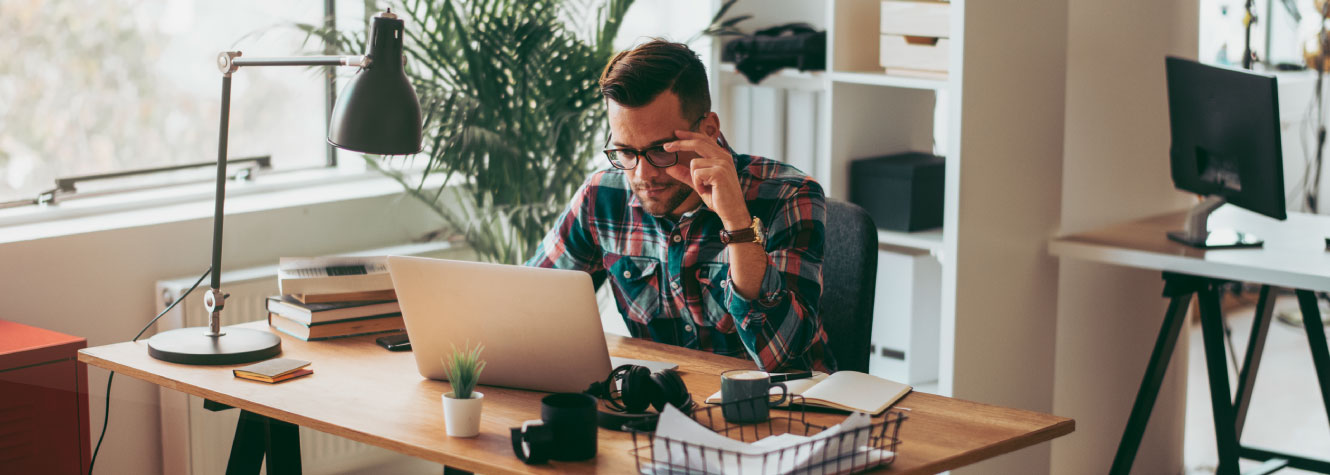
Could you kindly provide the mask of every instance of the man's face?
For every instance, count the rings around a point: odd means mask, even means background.
[[[642,150],[676,140],[674,130],[688,130],[697,118],[688,119],[682,116],[678,98],[673,92],[665,91],[651,102],[641,107],[631,108],[621,106],[612,100],[608,101],[608,116],[611,132],[610,148],[629,148]],[[695,194],[690,183],[682,182],[668,175],[666,169],[654,166],[644,157],[640,157],[637,166],[625,172],[633,191],[647,212],[656,216],[677,215],[688,210],[681,208],[688,204],[696,206]],[[679,161],[668,169],[681,167],[684,173],[679,176],[686,176],[689,164],[695,155],[688,152],[679,152]]]

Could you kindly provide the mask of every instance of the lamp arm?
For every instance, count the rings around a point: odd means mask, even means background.
[[[314,56],[292,57],[244,58],[238,50],[219,54],[218,65],[223,74],[219,128],[217,171],[213,228],[212,267],[210,289],[204,296],[204,303],[209,316],[209,328],[206,336],[221,336],[220,314],[225,305],[226,294],[221,291],[221,269],[222,245],[227,158],[227,151],[229,130],[229,115],[232,74],[241,66],[321,66],[332,65],[367,66],[370,59],[366,56]]]
[[[225,74],[229,74],[244,66],[356,66],[363,67],[369,65],[370,61],[369,56],[309,56],[275,57],[243,58],[241,52],[237,51],[219,53],[218,60],[218,68]]]
[[[220,313],[224,305],[225,295],[220,291],[223,224],[226,177],[229,113],[231,90],[231,73],[225,73],[222,79],[222,86],[218,148],[218,158],[213,229],[211,288],[204,296],[205,307],[209,313],[209,329],[206,336],[221,336],[220,325]]]

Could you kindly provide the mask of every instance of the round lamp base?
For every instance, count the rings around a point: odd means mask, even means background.
[[[222,336],[207,336],[208,327],[192,327],[161,332],[148,340],[149,356],[168,362],[196,365],[222,365],[254,362],[277,356],[281,351],[281,339],[275,334],[265,331],[247,329],[225,328]]]

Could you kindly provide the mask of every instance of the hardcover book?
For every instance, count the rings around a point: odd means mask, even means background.
[[[400,313],[400,304],[395,300],[362,301],[331,303],[307,303],[301,302],[292,296],[273,296],[266,299],[266,307],[269,312],[278,314],[307,325],[396,313]]]
[[[391,291],[393,284],[387,269],[385,256],[368,257],[280,258],[279,263],[279,289],[282,294],[302,294],[307,298],[312,295]]]
[[[282,332],[306,341],[314,341],[404,330],[405,326],[400,313],[391,314],[307,325],[280,315],[270,312],[269,317],[270,326]]]

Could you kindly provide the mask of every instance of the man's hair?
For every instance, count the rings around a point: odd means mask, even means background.
[[[711,102],[705,68],[696,53],[683,44],[656,39],[620,53],[608,62],[599,80],[601,92],[608,99],[628,108],[641,107],[653,101],[665,90],[671,91],[679,98],[682,116],[690,121],[698,119],[711,110]]]

